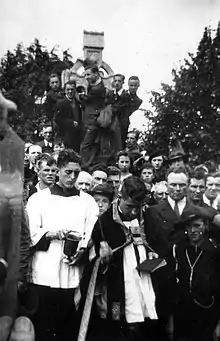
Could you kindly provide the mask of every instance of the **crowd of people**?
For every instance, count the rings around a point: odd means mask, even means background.
[[[36,144],[26,141],[24,164],[24,190],[23,194],[24,212],[21,231],[19,297],[20,304],[18,313],[29,317],[35,327],[36,341],[103,340],[146,340],[207,341],[220,339],[220,268],[220,174],[218,165],[211,162],[192,166],[178,139],[166,156],[159,149],[150,155],[138,145],[138,131],[129,131],[129,117],[141,104],[137,91],[140,83],[137,77],[130,77],[128,81],[129,91],[123,91],[124,75],[114,75],[112,91],[105,88],[96,66],[90,64],[85,67],[85,77],[88,83],[88,89],[77,89],[75,81],[65,83],[64,98],[59,89],[59,77],[53,74],[50,78],[50,88],[46,104],[49,123],[42,127],[42,141]],[[108,121],[107,125],[97,123],[101,121]]]

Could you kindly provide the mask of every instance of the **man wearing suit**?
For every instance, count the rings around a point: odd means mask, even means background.
[[[54,116],[56,108],[56,104],[58,100],[60,100],[64,97],[62,91],[61,93],[59,76],[56,74],[51,74],[49,77],[49,90],[46,97],[45,105],[45,109],[47,117],[53,127],[54,121]]]
[[[44,139],[37,144],[42,148],[42,151],[43,153],[46,152],[52,153],[53,151],[53,134],[52,127],[51,125],[47,125],[43,127],[42,134]]]
[[[55,114],[55,121],[57,129],[57,134],[64,142],[65,147],[75,150],[77,152],[79,152],[81,136],[81,108],[78,100],[76,97],[76,81],[70,81],[65,84],[64,90],[65,92],[65,98],[57,102],[57,110]]]
[[[166,257],[171,251],[175,241],[170,238],[170,235],[174,227],[174,224],[178,221],[185,210],[190,204],[187,198],[188,176],[184,167],[177,168],[171,168],[168,173],[167,178],[167,183],[168,197],[157,205],[148,208],[145,213],[145,228],[146,238],[149,244],[160,257]],[[171,321],[172,309],[172,289],[173,285],[172,278],[172,269],[168,263],[166,266],[160,269],[153,274],[153,278],[155,287],[157,300],[156,303],[158,315],[159,315],[161,331],[164,341],[168,336],[166,330],[167,323],[169,325],[169,329],[168,333],[172,333],[172,325]],[[180,234],[185,233],[180,230]],[[180,237],[180,235],[176,235],[176,237]]]
[[[100,76],[98,66],[87,59],[86,59],[84,63],[85,73],[84,73],[87,84],[88,82],[87,94],[81,94],[80,97],[83,107],[83,125],[84,137],[80,149],[81,157],[82,155],[83,165],[90,166],[95,163],[97,159],[100,152],[100,135],[101,129],[97,122],[97,118],[99,114],[100,110],[104,108],[106,104],[106,90],[103,82]]]
[[[137,95],[137,91],[140,85],[139,77],[135,76],[131,76],[128,81],[128,84],[129,90],[124,92],[122,96],[122,102],[127,102],[128,104],[126,105],[119,118],[120,123],[121,127],[121,131],[123,148],[125,148],[125,143],[127,135],[130,122],[129,118],[132,114],[134,112],[139,108],[142,103],[142,101]]]
[[[123,87],[125,76],[121,74],[115,74],[113,80],[113,86],[114,90],[109,92],[108,95],[111,105],[112,103],[112,108],[114,115],[118,118],[120,126],[121,132],[122,149],[125,149],[125,143],[130,122],[129,118],[132,113],[138,109],[142,102],[142,100],[136,95],[137,91],[140,84],[138,77],[134,76],[130,77],[128,81],[129,90],[127,91],[124,90]]]

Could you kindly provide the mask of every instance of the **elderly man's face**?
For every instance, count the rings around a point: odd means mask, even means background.
[[[92,177],[92,187],[94,187],[96,185],[102,185],[106,183],[107,181],[107,175],[104,171],[98,170],[97,170],[93,172]]]
[[[91,186],[92,178],[90,174],[86,172],[82,171],[79,174],[79,175],[76,181],[75,186],[78,190],[83,190],[81,191],[88,192],[90,190]]]
[[[42,152],[42,148],[39,146],[37,145],[33,145],[29,147],[29,159],[30,163],[34,164],[36,160],[36,159]]]
[[[155,188],[154,197],[157,203],[158,203],[166,199],[168,195],[168,193],[167,186],[165,185],[159,185],[159,186]]]

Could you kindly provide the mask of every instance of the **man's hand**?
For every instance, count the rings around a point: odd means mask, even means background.
[[[109,246],[107,242],[103,241],[101,242],[100,243],[100,255],[101,261],[107,263],[109,262],[111,258],[113,253],[111,248]]]
[[[220,321],[219,321],[214,331],[213,336],[213,340],[216,341],[220,340]]]
[[[157,259],[159,257],[158,254],[157,254],[154,252],[149,252],[148,255],[149,260],[155,259],[156,258]]]
[[[77,121],[73,121],[74,127],[77,128],[79,124]]]

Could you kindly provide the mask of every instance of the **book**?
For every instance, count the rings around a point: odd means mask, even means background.
[[[162,267],[166,266],[167,264],[166,260],[162,258],[155,258],[151,259],[147,259],[138,265],[137,268],[138,271],[143,272],[152,273]]]

